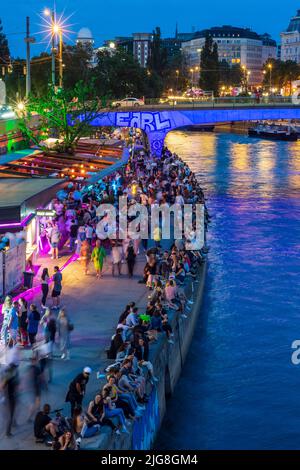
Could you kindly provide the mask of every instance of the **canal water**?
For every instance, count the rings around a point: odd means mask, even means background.
[[[166,144],[186,161],[197,175],[206,193],[208,209],[212,217],[208,235],[209,253],[209,265],[205,299],[195,334],[184,369],[173,396],[168,403],[168,411],[154,448],[162,449],[300,449],[300,365],[292,365],[292,341],[300,337],[300,142],[290,143],[251,139],[246,136],[227,133],[205,133],[176,131],[168,135]]]

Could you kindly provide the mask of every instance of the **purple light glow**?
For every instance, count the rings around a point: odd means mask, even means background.
[[[21,298],[25,298],[27,302],[32,301],[32,300],[37,294],[41,292],[41,283],[40,285],[32,287],[32,288],[25,291],[13,298],[13,301],[17,301]],[[67,266],[78,259],[79,255],[75,254],[73,254],[63,265],[60,269],[59,271],[61,272],[65,270]],[[48,284],[50,285],[53,281],[53,276],[49,279]],[[0,306],[0,311],[2,314],[2,303]]]
[[[10,222],[5,223],[1,223],[0,225],[0,229],[3,228],[9,228],[20,227],[24,227],[29,220],[34,216],[34,213],[31,213],[25,217],[21,222],[17,222],[13,223],[14,222],[8,223]]]

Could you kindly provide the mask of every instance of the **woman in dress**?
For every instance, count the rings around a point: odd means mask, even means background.
[[[80,253],[80,257],[81,263],[84,269],[85,274],[87,275],[88,273],[88,267],[90,262],[91,256],[91,248],[89,243],[88,240],[84,240],[82,243]]]
[[[92,261],[94,262],[94,266],[96,271],[96,277],[101,277],[102,275],[102,271],[103,267],[104,259],[106,256],[106,252],[104,248],[101,244],[101,242],[99,239],[96,241],[96,245],[92,253]]]
[[[72,330],[72,326],[64,308],[62,308],[59,313],[58,317],[57,318],[57,322],[59,337],[60,345],[60,349],[62,353],[61,359],[69,360],[70,358],[70,351],[69,353],[70,345],[70,331]]]

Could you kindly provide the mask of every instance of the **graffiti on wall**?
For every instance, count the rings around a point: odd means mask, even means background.
[[[147,132],[162,131],[167,131],[171,129],[171,123],[169,119],[162,120],[161,113],[157,112],[146,112],[116,112],[115,117],[115,123],[116,127],[134,127],[139,128]]]
[[[141,418],[138,419],[134,424],[132,439],[132,450],[149,450],[153,443],[156,433],[159,428],[160,421],[159,414],[159,406],[157,392],[156,388],[154,388],[150,396],[145,410]]]

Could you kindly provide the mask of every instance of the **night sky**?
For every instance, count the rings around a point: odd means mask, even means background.
[[[64,10],[66,16],[75,13],[69,21],[73,32],[68,42],[73,42],[80,27],[88,27],[92,31],[96,46],[100,46],[105,39],[110,39],[117,35],[129,35],[133,32],[150,32],[157,24],[161,27],[163,36],[174,36],[176,21],[180,32],[188,32],[214,26],[226,24],[243,27],[249,27],[259,33],[269,32],[278,42],[280,32],[287,28],[290,17],[295,15],[296,11],[300,6],[299,1],[290,0],[284,8],[282,3],[277,0],[252,0],[248,2],[240,0],[213,0],[209,2],[198,0],[153,0],[148,2],[144,0],[57,0],[56,9],[59,14]],[[30,15],[33,34],[41,30],[41,20],[38,15],[46,6],[51,7],[53,3],[42,0],[1,0],[0,16],[9,41],[10,49],[13,56],[25,57],[25,45],[23,40],[25,28],[25,17]],[[32,55],[38,54],[47,48],[47,42],[43,44],[43,36],[39,33],[36,37],[39,44],[32,46]]]

